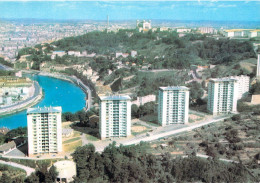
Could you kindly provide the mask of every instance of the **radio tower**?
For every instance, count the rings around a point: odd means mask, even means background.
[[[109,28],[109,15],[107,15],[107,28]]]

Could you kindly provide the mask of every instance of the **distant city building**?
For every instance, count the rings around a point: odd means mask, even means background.
[[[259,78],[260,76],[260,54],[258,54],[257,64],[257,68],[256,77]]]
[[[256,37],[260,37],[260,29],[231,29],[227,30],[224,30],[224,35],[227,37],[231,37],[232,39],[232,37],[236,38],[237,36],[237,38],[242,37],[247,37],[251,38]]]
[[[257,30],[253,30],[249,31],[249,35],[247,35],[251,38],[258,37],[260,37],[260,29],[255,29]]]
[[[188,123],[189,103],[189,88],[188,88],[184,86],[173,86],[171,87],[160,87],[159,89],[158,104],[158,123],[163,126],[174,124],[183,124]]]
[[[128,57],[130,55],[128,53],[116,52],[116,58],[119,58],[121,56],[124,58]]]
[[[64,51],[53,51],[53,54],[51,55],[51,59],[55,59],[56,56],[62,57],[62,56],[66,55],[66,52]]]
[[[100,96],[99,105],[99,114],[100,119],[99,126],[99,131],[101,139],[103,139],[113,137],[126,137],[131,135],[131,98],[127,95],[123,95],[125,96]]]
[[[137,55],[137,51],[132,50],[131,53],[131,57],[136,57]]]
[[[51,153],[57,153],[62,152],[62,133],[61,118],[62,108],[60,107],[45,107],[39,108],[29,108],[27,111],[27,119],[28,141],[28,152],[29,156],[34,155],[46,154]]]
[[[238,83],[237,79],[225,78],[218,78],[216,79],[210,79],[208,86],[208,97],[207,110],[214,115],[222,114],[226,114],[230,113],[235,112],[237,111],[237,107]]]
[[[156,95],[145,95],[147,96],[137,97],[138,98],[134,101],[132,101],[132,104],[136,104],[137,106],[144,105],[146,103],[156,101]]]
[[[3,105],[9,105],[16,102],[27,99],[28,98],[33,95],[34,91],[34,86],[32,81],[28,78],[22,78],[14,76],[3,76],[1,77],[0,78],[0,106]]]
[[[198,31],[203,34],[215,34],[217,32],[216,29],[215,29],[212,27],[201,27],[197,29],[199,30]]]
[[[150,31],[148,30],[152,29],[151,22],[151,20],[148,21],[144,20],[141,21],[137,20],[136,22],[136,26],[140,33],[142,30],[143,32]]]
[[[191,32],[191,29],[187,28],[178,28],[176,29],[177,33],[187,33]]]
[[[167,27],[160,27],[159,30],[162,31],[169,31],[169,28]]]

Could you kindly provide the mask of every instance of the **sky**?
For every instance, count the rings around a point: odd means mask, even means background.
[[[108,14],[110,20],[124,20],[147,19],[156,20],[154,19],[163,20],[193,20],[197,21],[201,20],[222,21],[260,21],[260,1],[205,1],[201,0],[197,1],[140,1],[37,1],[39,0],[31,1],[25,0],[16,1],[0,0],[0,19],[9,18],[23,18],[44,19],[67,20],[105,20]]]

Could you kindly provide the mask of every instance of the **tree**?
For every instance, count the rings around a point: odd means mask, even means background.
[[[200,83],[194,81],[190,83],[186,86],[190,88],[190,98],[191,104],[193,104],[197,103],[197,100],[201,98],[203,96],[204,92],[204,91]]]
[[[132,104],[131,109],[131,116],[134,118],[140,117],[138,115],[138,106],[136,104]]]
[[[45,180],[45,182],[51,182],[49,183],[54,182],[55,182],[56,178],[57,180],[58,173],[55,166],[52,165],[47,174]]]
[[[10,177],[5,173],[3,173],[2,178],[1,176],[0,182],[5,183],[11,183],[12,182]]]
[[[37,173],[33,173],[25,179],[25,182],[28,183],[34,183],[39,182],[39,177],[35,174]]]

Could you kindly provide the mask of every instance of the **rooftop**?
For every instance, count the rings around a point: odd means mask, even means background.
[[[106,100],[131,100],[131,98],[127,95],[114,95],[112,96],[99,96],[100,100],[103,100],[101,101]]]
[[[225,78],[214,78],[210,79],[210,81],[215,82],[228,82],[233,81],[237,81],[239,80],[232,78],[227,78],[229,77]]]
[[[229,30],[225,30],[225,32],[232,32],[245,31],[252,31],[254,29],[227,29]]]
[[[60,107],[55,107],[49,106],[51,107],[44,107],[30,108],[27,110],[27,114],[38,113],[60,113],[62,112],[62,108],[59,106]]]
[[[14,141],[12,141],[7,143],[6,143],[0,146],[0,152],[7,151],[10,149],[14,148],[15,146],[16,148],[16,145]]]
[[[161,87],[158,89],[163,90],[165,91],[166,89],[167,91],[172,90],[188,90],[190,89],[184,86],[169,86],[167,87]]]

